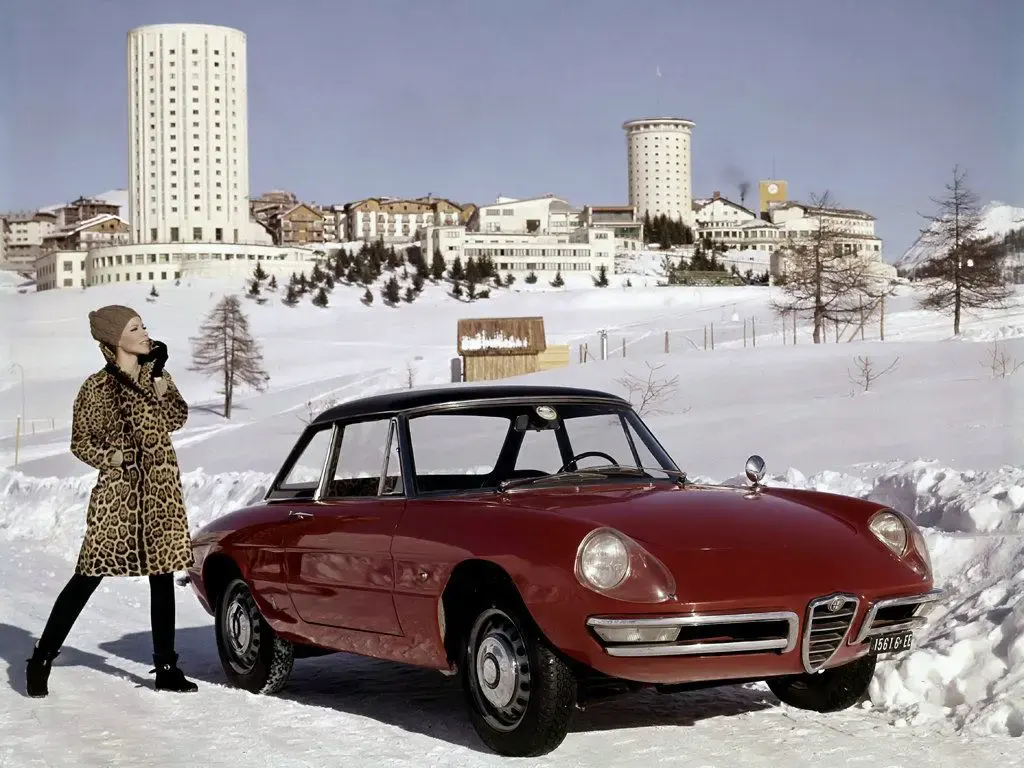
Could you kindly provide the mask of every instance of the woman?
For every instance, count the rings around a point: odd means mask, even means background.
[[[27,667],[27,693],[34,697],[47,696],[50,667],[78,616],[104,576],[149,576],[156,690],[191,692],[198,689],[178,668],[174,644],[175,618],[173,572],[187,568],[193,561],[179,471],[169,434],[185,425],[189,409],[164,366],[167,359],[167,346],[150,338],[138,314],[130,308],[114,304],[89,313],[91,336],[98,341],[107,365],[86,380],[75,398],[70,451],[79,459],[100,471],[90,497],[86,531],[75,572],[56,600],[47,623]]]

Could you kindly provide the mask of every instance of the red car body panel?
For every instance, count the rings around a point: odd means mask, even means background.
[[[693,656],[623,657],[610,655],[585,623],[590,616],[627,617],[793,610],[803,633],[808,601],[840,590],[860,599],[850,633],[828,665],[838,665],[867,653],[867,643],[850,644],[872,603],[878,599],[922,594],[932,589],[932,581],[888,550],[867,528],[868,519],[883,506],[850,497],[804,491],[693,486],[642,483],[635,480],[427,498],[378,498],[316,502],[275,500],[216,519],[195,537],[196,563],[189,571],[193,588],[206,609],[212,612],[204,587],[204,559],[215,553],[229,556],[241,570],[269,624],[284,638],[296,642],[445,670],[450,669],[438,621],[440,599],[455,567],[466,560],[486,560],[508,572],[536,624],[551,644],[576,661],[617,678],[652,683],[758,678],[803,673],[800,643],[790,651]],[[676,596],[662,603],[623,602],[584,588],[573,574],[577,549],[585,534],[605,525],[632,537],[666,566],[676,581]],[[290,512],[309,512],[310,518],[289,517]]]

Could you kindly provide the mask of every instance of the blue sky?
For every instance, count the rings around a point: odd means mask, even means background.
[[[981,197],[1024,205],[1024,60],[1019,42],[1024,23],[1024,3],[1017,0],[780,0],[776,2],[661,0],[363,0],[297,0],[285,4],[254,0],[36,0],[5,5],[0,40],[0,210],[36,207],[127,185],[125,44],[128,29],[148,23],[188,22],[233,25],[248,34],[250,182],[253,195],[281,187],[315,202],[342,202],[374,195],[415,196],[429,194],[486,204],[499,195],[528,196],[552,192],[577,204],[626,202],[625,120],[661,113],[696,121],[693,142],[694,194],[738,197],[737,182],[776,175],[789,181],[792,198],[828,189],[840,204],[873,212],[890,261],[910,245],[955,162],[964,166]]]

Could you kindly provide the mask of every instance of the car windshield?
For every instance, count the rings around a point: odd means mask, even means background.
[[[502,490],[529,485],[547,485],[563,482],[604,482],[629,476],[678,481],[683,475],[632,409],[612,403],[575,402],[557,403],[532,402],[517,404],[473,404],[469,406],[410,417],[409,426],[417,492],[424,494],[477,490]]]

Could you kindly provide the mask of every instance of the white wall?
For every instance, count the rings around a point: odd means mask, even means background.
[[[521,278],[530,272],[552,276],[557,272],[597,274],[602,265],[610,274],[614,274],[615,242],[611,232],[598,230],[578,230],[573,236],[544,234],[466,232],[464,227],[434,228],[428,234],[429,249],[425,254],[429,262],[433,254],[433,245],[439,243],[448,266],[459,256],[463,264],[471,257],[490,256],[501,274],[511,273]],[[445,250],[446,244],[451,245],[451,250]]]
[[[197,24],[158,24],[130,30],[127,45],[129,112],[129,214],[133,242],[172,242],[172,228],[176,228],[179,242],[213,242],[219,239],[225,242],[242,242],[249,218],[246,65],[246,36],[241,31],[226,27]]]
[[[480,206],[479,211],[479,232],[528,233],[527,223],[531,220],[538,222],[537,234],[546,234],[554,230],[565,232],[571,231],[573,221],[578,222],[579,212],[573,216],[571,211],[561,210],[569,207],[568,201],[555,197],[543,197],[511,201],[500,197],[498,203]],[[551,203],[557,203],[554,212]]]
[[[258,261],[268,273],[287,278],[293,272],[311,271],[315,260],[312,250],[271,246],[198,243],[177,244],[134,244],[101,248],[91,251],[86,264],[88,285],[128,282],[157,283],[174,280],[187,275],[209,277],[244,277],[253,271]]]
[[[711,225],[728,226],[737,226],[757,218],[754,214],[749,211],[742,210],[720,198],[710,201],[695,212],[694,217],[697,223],[703,226]]]

